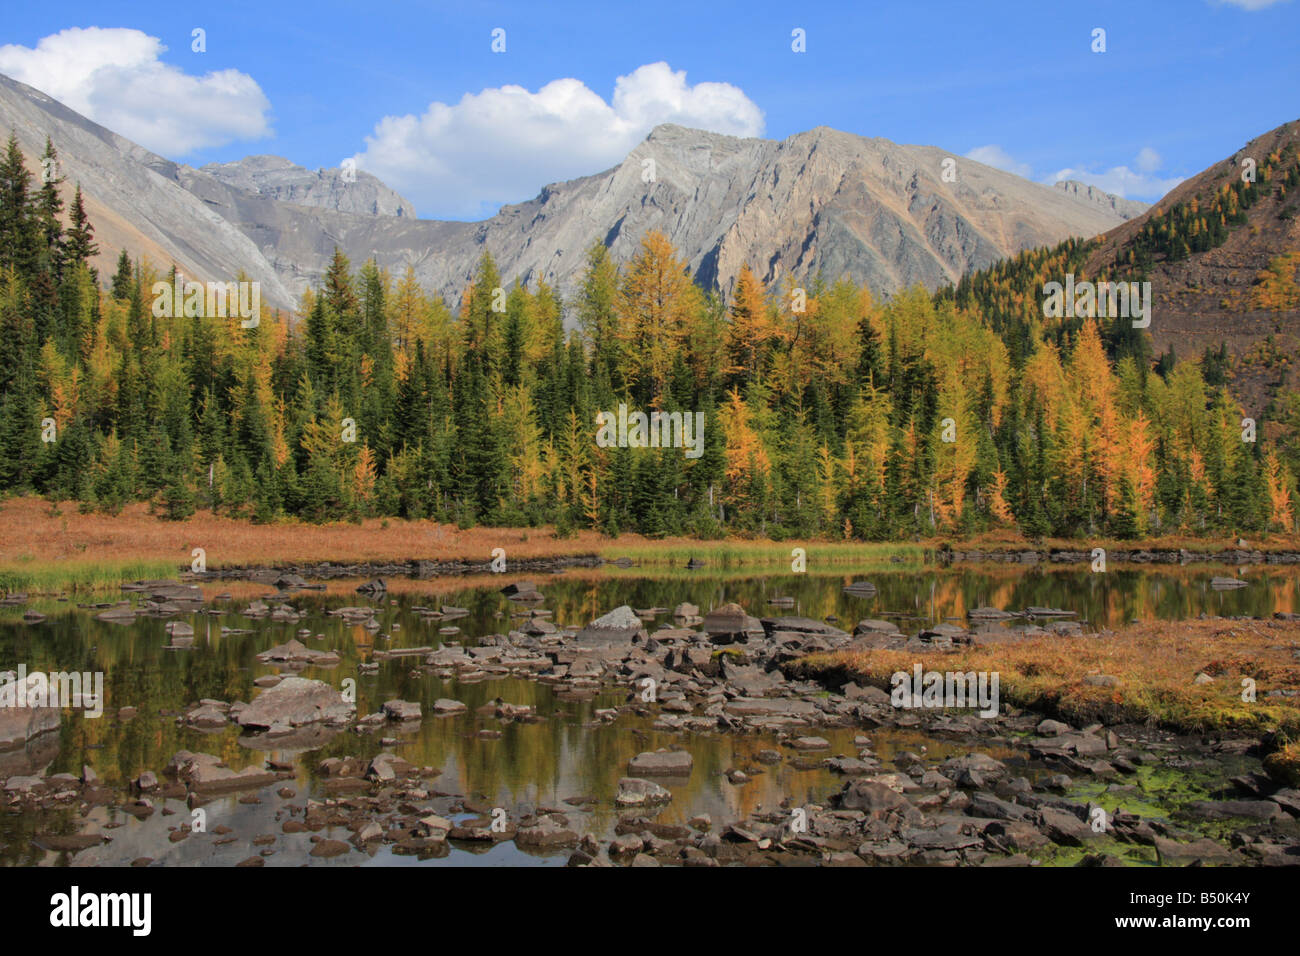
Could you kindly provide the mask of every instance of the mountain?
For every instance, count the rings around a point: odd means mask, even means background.
[[[319,281],[336,244],[357,264],[371,257],[398,275],[411,265],[422,285],[457,303],[484,249],[492,252],[503,276],[546,281],[568,296],[574,290],[592,241],[603,240],[617,261],[627,261],[649,229],[664,230],[703,286],[727,291],[745,261],[768,283],[846,276],[885,296],[917,282],[932,289],[1023,249],[1049,245],[1069,236],[1093,236],[1124,222],[1123,202],[1093,191],[1050,188],[932,147],[902,145],[821,127],[779,141],[725,136],[668,125],[657,127],[616,168],[544,187],[538,196],[478,223],[415,219],[410,204],[364,171],[350,181],[338,170],[309,171],[278,157],[261,156],[197,169],[166,160],[90,121],[30,87],[0,76],[0,127],[12,127],[34,168],[48,134],[58,149],[69,185],[80,180],[101,245],[100,270],[105,273],[122,247],[163,267],[172,262],[195,279],[226,279],[241,269],[261,284],[265,303],[291,308],[305,289]],[[945,161],[954,160],[955,182],[946,182]]]
[[[591,242],[602,239],[618,262],[629,260],[647,230],[664,230],[703,286],[727,291],[742,263],[749,262],[767,283],[822,274],[830,280],[846,275],[886,295],[918,282],[930,289],[1021,249],[1051,243],[1070,235],[1091,236],[1123,221],[1120,213],[1090,198],[1051,189],[969,160],[959,160],[957,184],[942,182],[944,152],[931,147],[904,146],[819,128],[781,142],[738,138],[667,125],[657,127],[620,165],[598,174],[548,186],[529,202],[506,206],[485,222],[471,223],[364,216],[346,209],[306,210],[252,196],[227,181],[212,183],[203,170],[181,169],[179,182],[254,239],[288,286],[300,290],[323,274],[336,243],[356,262],[373,255],[380,264],[398,273],[411,264],[420,282],[455,303],[469,281],[484,247],[492,252],[502,274],[528,282],[543,279],[567,295],[575,289]]]
[[[340,168],[308,170],[278,156],[260,155],[229,163],[213,163],[201,167],[201,171],[228,185],[263,198],[366,215],[415,218],[414,206],[371,174],[353,169],[354,178],[350,180]]]
[[[1234,358],[1233,391],[1253,415],[1263,412],[1278,388],[1287,383],[1290,366],[1300,349],[1300,133],[1300,121],[1292,121],[1251,140],[1233,154],[1176,187],[1147,212],[1104,234],[1085,262],[1090,276],[1146,278],[1152,283],[1153,306],[1150,330],[1156,354],[1172,349],[1179,358],[1200,358],[1206,349],[1224,345]],[[1255,182],[1248,188],[1242,177],[1250,165],[1253,159]]]
[[[102,278],[112,274],[120,250],[127,249],[133,257],[144,256],[163,269],[174,263],[188,276],[202,280],[230,279],[242,269],[250,279],[261,283],[263,301],[272,306],[288,308],[297,300],[249,237],[176,183],[177,165],[91,121],[35,89],[0,74],[0,130],[13,130],[30,168],[38,171],[47,136],[56,144],[67,199],[79,181],[101,252],[95,263]]]
[[[1059,189],[1076,198],[1099,205],[1115,213],[1123,219],[1128,220],[1140,215],[1148,209],[1150,205],[1134,200],[1129,200],[1103,191],[1096,187],[1074,180],[1056,181],[1054,188]]]

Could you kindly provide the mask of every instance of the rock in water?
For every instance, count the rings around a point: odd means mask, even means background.
[[[689,752],[660,750],[652,752],[645,752],[638,755],[629,762],[629,773],[636,777],[655,776],[675,776],[682,777],[689,776],[693,767],[693,758]]]
[[[628,643],[634,640],[638,634],[643,633],[643,622],[629,605],[622,605],[593,621],[577,635],[577,641],[585,644]]]
[[[1242,579],[1236,578],[1216,576],[1210,582],[1212,588],[1216,590],[1229,590],[1247,587],[1249,582]]]
[[[744,608],[735,603],[729,603],[711,611],[704,616],[703,627],[715,643],[727,643],[746,640],[751,637],[763,637],[765,632],[760,620],[747,614]]]
[[[28,701],[34,699],[31,694],[39,690],[43,675],[33,674],[25,678],[23,692],[20,697],[16,671],[0,672],[0,752],[22,746],[30,739],[59,728],[61,719],[61,708],[19,706],[19,700]]]
[[[277,725],[297,726],[320,722],[343,722],[351,718],[356,707],[344,699],[342,694],[325,682],[297,677],[288,677],[275,686],[265,690],[246,707],[240,711],[236,721],[244,727],[267,728]]]

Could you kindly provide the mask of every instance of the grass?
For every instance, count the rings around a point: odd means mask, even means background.
[[[551,528],[461,528],[436,522],[387,519],[313,524],[291,520],[266,525],[202,512],[182,521],[165,521],[140,502],[116,514],[80,513],[75,502],[56,503],[30,497],[0,501],[0,590],[52,593],[117,586],[121,581],[142,577],[173,577],[190,564],[195,547],[204,549],[208,568],[291,567],[328,562],[353,564],[406,562],[412,560],[488,562],[495,548],[505,548],[507,561],[597,554],[608,559],[627,558],[660,576],[684,575],[688,559],[703,560],[710,575],[755,571],[790,573],[794,547],[805,548],[808,573],[864,573],[925,567],[944,547],[985,550],[1019,550],[1031,545],[1013,531],[991,532],[963,541],[939,538],[905,543],[869,543],[806,540],[776,541],[735,537],[710,541],[681,538],[652,539],[631,533],[612,538],[587,529],[562,538]],[[1235,537],[1196,539],[1170,537],[1147,542],[1044,541],[1043,546],[1075,549],[1157,547],[1209,551],[1234,547]],[[1300,548],[1294,536],[1252,540],[1252,545],[1271,550]]]
[[[1290,787],[1300,788],[1300,744],[1292,742],[1286,745],[1268,756],[1264,761],[1265,769],[1277,780]]]
[[[0,501],[0,590],[46,593],[118,586],[122,581],[145,577],[174,577],[192,562],[194,548],[203,548],[208,568],[289,567],[323,563],[397,563],[411,560],[489,562],[495,547],[505,549],[507,561],[598,554],[609,558],[626,557],[643,566],[658,569],[683,567],[692,555],[706,561],[712,571],[789,568],[792,548],[803,545],[809,552],[809,568],[899,566],[890,559],[901,554],[905,566],[921,565],[924,549],[914,545],[775,542],[758,540],[698,541],[682,538],[654,540],[633,533],[611,538],[588,529],[560,539],[551,528],[462,528],[430,521],[384,519],[318,524],[290,521],[263,525],[203,512],[181,521],[165,521],[139,502],[116,514],[80,513],[75,503],[54,503],[30,497]]]
[[[915,652],[896,650],[848,651],[808,656],[795,666],[802,676],[831,680],[850,680],[889,689],[892,673],[911,670],[918,661],[925,670],[998,672],[1003,702],[1053,715],[1078,726],[1090,723],[1151,723],[1180,733],[1262,733],[1278,729],[1291,738],[1300,734],[1300,700],[1294,697],[1265,697],[1269,689],[1300,687],[1300,665],[1293,653],[1300,645],[1300,622],[1205,621],[1141,623],[1101,636],[1066,637],[1054,635],[954,651]],[[1120,679],[1117,687],[1095,686],[1084,681],[1089,674],[1106,674]],[[1256,700],[1243,700],[1242,678],[1255,680]],[[1203,671],[1216,679],[1210,684],[1194,684],[1195,676]]]
[[[7,593],[23,592],[37,594],[116,589],[124,582],[145,579],[176,578],[177,566],[173,561],[129,559],[117,561],[89,560],[77,560],[54,563],[33,558],[4,562],[0,567],[0,592]]]
[[[1032,542],[1013,530],[1000,529],[981,533],[965,539],[940,536],[920,541],[921,545],[931,549],[978,550],[982,551],[1045,550],[1089,551],[1097,546],[1109,551],[1132,551],[1136,550],[1175,551],[1181,549],[1194,553],[1211,553],[1238,549],[1237,540],[1243,537],[1247,542],[1247,551],[1256,549],[1266,552],[1300,552],[1300,535],[1290,534],[1224,533],[1202,536],[1183,534],[1166,534],[1135,540],[1124,540],[1102,537],[1069,539],[1051,537]]]
[[[608,539],[592,531],[558,540],[550,529],[463,529],[433,522],[383,519],[315,525],[296,521],[262,525],[202,512],[182,521],[167,521],[149,513],[147,504],[130,505],[118,514],[80,514],[74,502],[57,506],[37,498],[18,498],[0,502],[0,589],[40,591],[113,585],[143,576],[173,578],[191,563],[194,548],[203,548],[208,568],[276,567],[310,565],[328,561],[344,563],[394,563],[412,560],[489,562],[494,548],[505,548],[508,560],[594,553]]]
[[[920,545],[901,543],[824,542],[793,540],[786,542],[757,540],[697,541],[676,538],[644,543],[611,542],[600,548],[599,553],[608,560],[626,556],[642,567],[684,568],[691,558],[704,561],[706,571],[746,568],[792,571],[793,549],[802,548],[805,553],[807,571],[811,573],[833,567],[861,569],[922,567],[926,562],[926,550]]]

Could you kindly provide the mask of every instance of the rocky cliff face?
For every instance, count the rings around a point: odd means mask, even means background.
[[[200,170],[182,170],[180,182],[254,239],[288,286],[299,292],[323,274],[336,241],[355,262],[371,256],[396,273],[411,265],[422,284],[457,302],[484,248],[492,252],[503,275],[532,282],[542,278],[568,296],[576,288],[590,243],[603,240],[617,261],[628,261],[649,229],[664,230],[703,286],[728,291],[741,265],[747,261],[769,284],[821,274],[830,281],[846,275],[885,296],[917,282],[930,289],[1025,248],[1054,243],[1070,235],[1091,236],[1123,222],[1121,213],[1090,195],[1051,189],[967,159],[958,160],[956,183],[943,182],[944,151],[817,129],[780,142],[738,138],[661,125],[616,168],[592,176],[547,186],[529,202],[507,206],[488,221],[469,223],[368,216],[344,209],[303,208],[249,193]]]
[[[101,251],[96,263],[103,278],[109,276],[123,247],[135,257],[145,255],[155,267],[165,271],[174,263],[188,276],[204,281],[231,279],[241,270],[262,286],[263,301],[273,306],[290,307],[296,299],[250,238],[198,198],[180,187],[176,180],[178,166],[78,114],[35,89],[0,75],[0,131],[13,130],[32,170],[36,170],[48,135],[59,154],[61,175],[66,179],[65,198],[70,200],[76,183],[80,182]]]
[[[261,155],[247,157],[236,162],[204,165],[201,171],[228,185],[262,198],[358,214],[415,218],[415,210],[411,203],[370,174],[361,170],[354,170],[351,180],[341,168],[309,170],[278,156]]]
[[[277,157],[258,157],[196,169],[163,159],[76,114],[32,88],[0,76],[0,125],[13,127],[33,165],[49,133],[60,153],[69,185],[80,180],[100,239],[102,272],[124,247],[164,268],[174,262],[197,279],[227,279],[241,269],[261,283],[264,303],[291,308],[305,289],[320,281],[336,243],[356,265],[370,257],[399,276],[410,265],[423,285],[457,304],[485,247],[493,253],[504,276],[550,283],[566,296],[576,288],[590,243],[601,240],[620,263],[631,257],[648,230],[664,230],[703,286],[728,291],[741,265],[748,262],[767,283],[847,276],[884,296],[916,283],[932,288],[1026,248],[1104,232],[1123,222],[1127,211],[1087,189],[1053,189],[932,147],[910,146],[819,128],[783,140],[743,139],[667,125],[656,128],[619,166],[594,175],[544,187],[538,196],[478,223],[417,220],[406,200],[363,171],[350,183],[336,170],[309,171]],[[947,159],[955,159],[955,182],[943,174]]]
[[[1093,186],[1073,180],[1055,182],[1054,188],[1059,189],[1083,201],[1091,202],[1114,212],[1124,220],[1128,220],[1140,215],[1150,208],[1148,204],[1133,200],[1125,199],[1103,191]]]

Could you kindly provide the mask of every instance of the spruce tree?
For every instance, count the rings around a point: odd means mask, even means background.
[[[97,278],[95,270],[90,265],[90,260],[98,255],[99,249],[94,240],[94,229],[85,210],[81,186],[77,183],[69,215],[70,223],[67,232],[65,250],[69,266],[84,265],[91,268],[91,274]]]
[[[129,299],[135,286],[135,277],[132,262],[127,252],[124,248],[120,253],[117,264],[115,273],[111,281],[111,294],[114,299],[123,300]]]

